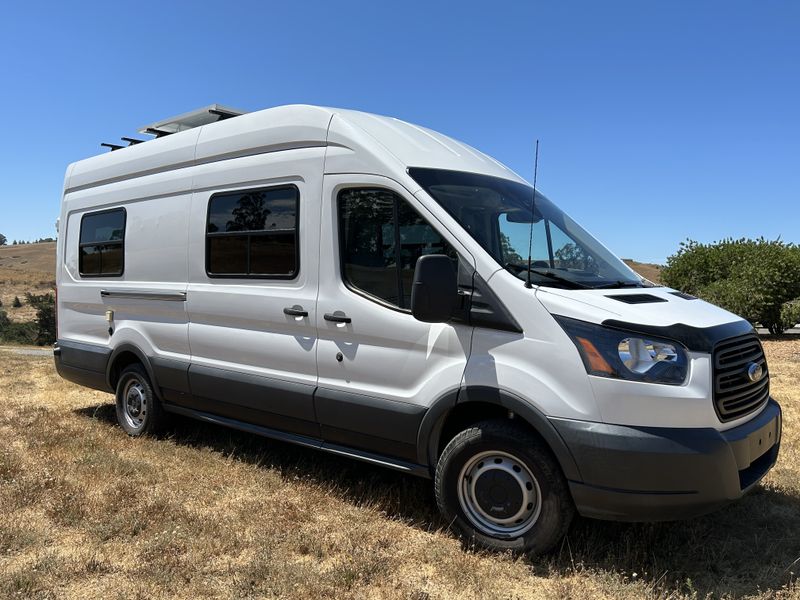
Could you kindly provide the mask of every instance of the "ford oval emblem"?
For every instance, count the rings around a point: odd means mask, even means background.
[[[756,382],[760,380],[763,375],[763,369],[761,365],[754,362],[750,362],[747,367],[747,375],[751,382]]]

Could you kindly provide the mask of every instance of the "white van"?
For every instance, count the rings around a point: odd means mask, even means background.
[[[643,280],[557,207],[511,170],[475,149],[433,131],[388,117],[314,106],[287,106],[243,114],[216,105],[144,128],[159,137],[71,164],[66,171],[58,242],[56,367],[63,378],[116,394],[118,422],[129,435],[152,433],[171,412],[431,478],[444,519],[469,542],[493,549],[544,553],[562,538],[574,514],[613,520],[668,520],[703,514],[749,492],[776,462],[781,434],[781,409],[769,394],[769,374],[760,341],[747,321],[696,298]]]

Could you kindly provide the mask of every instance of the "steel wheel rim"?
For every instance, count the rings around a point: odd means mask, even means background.
[[[541,511],[541,491],[537,480],[523,461],[508,453],[500,451],[485,451],[474,456],[462,467],[458,480],[458,500],[463,511],[470,523],[479,531],[490,536],[504,538],[518,537],[531,529],[538,519]]]
[[[134,429],[140,429],[143,425],[146,419],[148,410],[147,397],[144,387],[138,380],[132,380],[126,384],[122,394],[123,406],[123,414],[127,424]]]

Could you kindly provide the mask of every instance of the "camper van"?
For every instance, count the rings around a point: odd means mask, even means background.
[[[246,113],[215,105],[142,128],[152,139],[125,138],[129,145],[108,144],[112,151],[69,165],[64,183],[57,254],[57,370],[64,379],[114,394],[119,425],[131,437],[155,433],[170,415],[181,415],[296,444],[431,479],[443,518],[467,543],[491,549],[542,554],[561,541],[574,515],[613,520],[640,521],[683,519],[711,511],[750,492],[776,462],[781,434],[781,408],[770,396],[768,368],[760,342],[749,322],[692,296],[644,280],[527,181],[496,160],[448,136],[396,119],[348,110],[296,105]]]

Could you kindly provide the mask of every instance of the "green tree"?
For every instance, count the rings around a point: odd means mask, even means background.
[[[516,250],[513,246],[509,237],[500,231],[500,241],[503,260],[507,263],[518,264],[527,263],[527,259],[523,258]]]
[[[575,243],[567,243],[554,252],[554,257],[559,267],[564,268],[577,269],[593,273],[597,273],[599,269],[593,257],[587,253],[585,249]]]
[[[6,236],[0,233],[0,246],[6,245],[7,244],[7,240]]]
[[[667,258],[667,266],[661,271],[662,281],[669,286],[707,300],[741,316],[754,324],[758,323],[773,333],[781,333],[787,327],[786,323],[794,318],[794,305],[786,305],[800,297],[800,247],[777,240],[771,241],[760,238],[755,240],[744,239],[727,239],[710,244],[702,244],[692,240],[682,243],[677,253]]]

